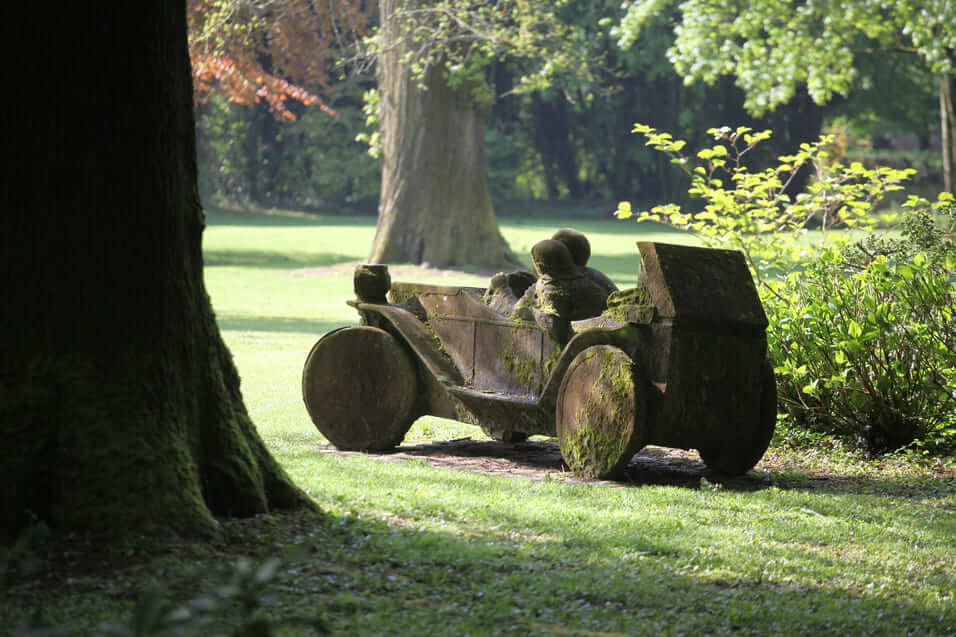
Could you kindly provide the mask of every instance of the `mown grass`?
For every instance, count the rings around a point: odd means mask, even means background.
[[[270,618],[321,616],[334,634],[369,635],[699,635],[955,635],[956,483],[952,458],[921,462],[903,457],[869,461],[840,450],[791,450],[775,446],[751,474],[722,484],[700,470],[693,480],[652,479],[635,484],[576,483],[557,473],[533,480],[434,467],[423,459],[390,462],[374,456],[321,453],[324,441],[311,424],[300,399],[299,374],[307,350],[324,331],[357,321],[343,301],[352,296],[350,263],[362,260],[375,228],[371,219],[212,215],[206,237],[207,283],[222,329],[242,374],[245,399],[264,439],[298,484],[313,496],[327,515],[277,514],[224,522],[224,540],[213,544],[131,539],[106,547],[91,546],[78,538],[25,544],[9,562],[0,626],[13,627],[38,608],[47,621],[90,630],[106,619],[126,619],[151,580],[162,581],[165,597],[183,601],[214,585],[214,575],[240,555],[284,555],[286,561],[266,590],[275,596],[265,607]],[[611,221],[574,224],[591,236],[595,263],[623,286],[632,284],[636,268],[635,242],[647,228]],[[479,429],[451,421],[423,417],[413,428],[408,439],[481,438]],[[568,220],[502,223],[504,233],[519,254]],[[481,285],[486,276],[464,273],[440,280]],[[419,269],[407,271],[421,281],[439,274]]]

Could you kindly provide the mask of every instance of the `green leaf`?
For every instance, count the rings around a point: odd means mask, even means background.
[[[862,335],[863,331],[862,327],[855,320],[851,319],[848,324],[848,334],[853,338],[858,338]]]
[[[633,214],[631,203],[627,201],[619,202],[618,206],[614,213],[619,219],[625,219],[630,218]]]

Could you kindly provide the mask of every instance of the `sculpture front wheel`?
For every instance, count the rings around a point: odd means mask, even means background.
[[[646,443],[646,406],[647,394],[642,376],[628,355],[621,349],[606,344],[587,348],[573,359],[562,381],[558,394],[555,421],[557,435],[564,460],[573,472],[587,478],[611,478],[621,473],[635,453]]]
[[[387,450],[399,444],[418,415],[416,409],[419,382],[415,364],[403,345],[389,333],[379,328],[360,326],[339,329],[326,334],[312,347],[304,366],[302,380],[303,399],[312,420],[321,433],[336,447],[343,450]]]

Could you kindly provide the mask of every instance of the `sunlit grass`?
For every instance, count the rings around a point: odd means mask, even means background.
[[[206,233],[206,281],[223,335],[239,367],[246,404],[265,442],[294,480],[316,500],[327,516],[271,515],[222,523],[230,544],[214,547],[178,542],[167,548],[131,543],[112,548],[130,567],[100,566],[86,556],[62,578],[59,563],[73,564],[77,555],[56,548],[51,577],[18,583],[0,606],[0,624],[11,627],[34,611],[37,598],[50,622],[89,628],[104,619],[128,618],[135,600],[154,578],[179,599],[197,595],[193,584],[233,559],[236,553],[297,554],[268,589],[275,596],[268,609],[275,617],[323,615],[335,635],[953,635],[956,539],[956,493],[952,459],[922,464],[900,457],[874,462],[837,450],[796,451],[774,447],[750,475],[722,483],[575,484],[562,475],[536,480],[433,467],[427,461],[322,452],[324,441],[310,421],[300,397],[300,371],[309,348],[325,331],[358,322],[345,300],[352,296],[350,263],[362,261],[374,231],[373,219],[213,214]],[[610,220],[574,224],[592,239],[593,264],[609,273],[622,287],[634,284],[638,239],[689,241],[687,236]],[[518,254],[569,221],[503,222],[503,232]],[[448,420],[421,418],[406,440],[437,440],[481,435],[479,428]],[[481,286],[486,277],[463,273],[452,280]],[[411,269],[422,281],[436,273]]]
[[[355,566],[340,578],[354,588],[321,598],[336,628],[353,634],[382,629],[383,616],[401,609],[403,619],[389,632],[578,634],[591,630],[625,634],[808,634],[947,633],[953,618],[954,494],[936,472],[900,461],[885,481],[865,461],[847,457],[815,462],[811,454],[773,450],[739,491],[730,486],[610,488],[504,478],[430,467],[425,461],[387,462],[359,455],[339,456],[316,452],[323,441],[308,419],[299,394],[299,373],[309,347],[325,330],[357,321],[344,301],[352,296],[350,267],[327,267],[363,260],[374,230],[370,219],[298,220],[263,226],[230,225],[213,219],[207,234],[207,279],[223,331],[242,373],[247,404],[265,439],[298,483],[333,514],[356,520],[365,533],[361,551],[329,549],[329,559]],[[695,238],[661,228],[610,220],[581,222],[504,220],[502,230],[516,254],[527,255],[532,245],[561,226],[573,225],[590,236],[593,262],[624,288],[636,282],[638,240],[693,243]],[[456,422],[423,417],[412,427],[407,440],[483,437],[479,429]],[[395,601],[386,574],[397,577],[407,595]],[[455,282],[481,286],[487,278],[463,273]],[[287,256],[260,264],[259,249]],[[822,475],[829,477],[828,488],[813,488]]]

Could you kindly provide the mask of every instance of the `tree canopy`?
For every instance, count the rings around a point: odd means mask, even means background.
[[[682,19],[675,29],[675,42],[667,54],[677,72],[689,82],[700,80],[712,83],[721,75],[732,75],[746,94],[746,107],[758,115],[790,100],[799,85],[805,84],[816,103],[826,103],[836,95],[847,95],[860,72],[856,63],[860,55],[875,48],[916,53],[935,74],[952,74],[956,60],[956,4],[948,0],[851,0],[835,3],[814,0],[798,3],[782,0],[639,0],[632,3],[615,32],[621,47],[631,47],[650,18],[668,6],[677,2]]]
[[[334,3],[309,0],[188,0],[189,46],[196,99],[203,102],[214,91],[237,103],[248,105],[262,100],[281,119],[296,119],[285,103],[291,98],[305,105],[317,105],[324,111],[335,114],[316,94],[316,87],[328,89],[332,80],[332,68],[344,45],[365,32],[368,22],[368,3],[357,0],[338,0]]]
[[[785,0],[682,0],[678,4],[682,17],[675,29],[676,40],[667,55],[686,82],[701,80],[712,83],[720,76],[732,75],[746,94],[745,107],[758,115],[788,101],[803,84],[817,104],[827,103],[836,95],[847,95],[859,76],[858,57],[873,50],[905,52],[918,55],[930,71],[939,77],[941,139],[944,186],[953,191],[956,159],[956,111],[953,104],[953,78],[956,67],[956,4],[948,0],[902,0],[890,3],[883,0],[850,0],[834,3],[818,0],[796,3]],[[649,19],[676,0],[639,0],[631,4],[616,32],[621,47],[630,48]]]
[[[370,41],[369,52],[377,55],[401,42],[404,46],[404,60],[413,78],[422,81],[431,66],[440,65],[452,87],[476,79],[484,79],[487,66],[493,62],[507,60],[521,63],[518,83],[510,91],[523,92],[549,87],[558,78],[584,80],[590,76],[584,32],[574,23],[562,19],[561,11],[570,4],[565,0],[542,3],[529,0],[497,0],[476,3],[470,0],[439,0],[434,2],[407,2],[386,17],[390,30],[380,30]],[[496,97],[485,88],[473,94],[477,101],[487,103]]]

